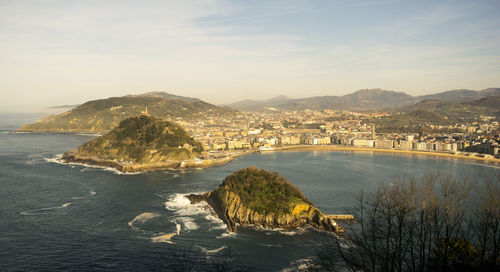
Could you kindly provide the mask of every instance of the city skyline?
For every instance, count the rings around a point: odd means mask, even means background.
[[[451,1],[436,3],[432,1],[349,1],[292,1],[273,2],[217,1],[172,2],[150,1],[145,3],[125,2],[30,1],[24,2],[0,1],[0,71],[3,75],[0,85],[2,110],[34,111],[52,106],[82,103],[89,100],[162,90],[178,95],[196,97],[213,104],[225,104],[245,99],[268,99],[282,94],[293,98],[326,95],[346,95],[359,89],[376,88],[405,92],[414,96],[456,89],[479,90],[500,85],[500,30],[496,27],[500,22],[495,12],[500,6],[496,1],[471,2]]]

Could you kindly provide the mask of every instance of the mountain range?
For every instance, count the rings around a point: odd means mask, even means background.
[[[319,96],[303,98],[290,98],[282,95],[266,100],[244,100],[226,105],[235,109],[243,111],[265,111],[294,110],[311,109],[320,110],[324,109],[345,110],[378,110],[386,108],[399,108],[417,103],[425,100],[436,99],[448,102],[461,102],[477,100],[489,96],[500,96],[500,88],[489,88],[479,91],[467,90],[463,89],[447,91],[433,94],[418,96],[412,96],[403,92],[392,91],[377,89],[364,89],[342,96]]]

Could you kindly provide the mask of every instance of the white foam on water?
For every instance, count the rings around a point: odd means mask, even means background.
[[[128,222],[128,224],[133,230],[140,231],[140,228],[136,226],[139,225],[143,224],[147,221],[153,218],[159,217],[161,215],[157,213],[152,213],[146,212],[138,215],[132,220]]]
[[[227,225],[224,222],[224,221],[219,218],[215,216],[211,213],[210,213],[204,217],[206,220],[211,222],[212,223],[216,225],[212,227],[210,228],[212,229],[218,229],[223,230],[227,229]]]
[[[104,134],[94,133],[95,134],[89,133],[76,133],[75,135],[83,136],[87,136],[98,137],[103,135]]]
[[[198,245],[195,246],[199,248],[206,254],[213,254],[217,253],[226,248],[228,247],[224,246],[223,246],[215,249],[209,250],[205,248]]]
[[[61,159],[63,155],[64,154],[59,154],[55,156],[57,157],[51,158],[44,158],[45,161],[51,163],[55,163],[63,165],[68,165],[72,168],[74,168],[74,166],[82,166],[85,168],[83,169],[79,171],[83,172],[87,170],[83,170],[89,168],[93,168],[102,169],[102,170],[111,172],[118,175],[134,175],[141,174],[141,172],[122,172],[114,168],[110,167],[100,166],[88,164],[72,162],[62,162]]]
[[[57,154],[55,157],[51,158],[44,158],[45,161],[50,163],[54,163],[66,165],[68,163],[61,162],[60,159],[62,158],[63,154]]]
[[[188,231],[193,230],[199,229],[199,226],[195,223],[193,218],[189,217],[177,217],[179,218],[175,218],[173,222],[177,223],[176,224],[176,228],[177,230],[178,228],[180,233],[180,228],[177,227],[177,224],[182,225],[182,228]]]
[[[176,233],[179,234],[180,234],[181,230],[181,225],[182,224],[176,223]]]
[[[75,200],[80,199],[82,199],[86,196],[74,196],[71,198]],[[87,195],[88,197],[92,196],[96,194],[96,192],[92,190],[90,190],[89,193],[89,195]]]
[[[306,230],[307,226],[305,227],[300,227],[296,228],[292,231],[293,230],[288,230],[286,231],[281,228],[277,228],[271,229],[265,228],[261,226],[258,226],[253,228],[257,231],[265,231],[266,233],[266,235],[271,235],[274,233],[279,233],[283,235],[289,236],[293,236],[299,234],[303,234]]]
[[[236,232],[232,232],[226,231],[228,232],[223,233],[219,236],[216,237],[216,239],[231,238],[232,238],[236,237],[237,233]]]
[[[172,237],[176,236],[178,234],[176,233],[172,233],[168,234],[164,234],[153,237],[151,239],[153,243],[161,242],[164,243],[175,244],[175,243],[171,241]]]
[[[493,168],[498,169],[500,169],[500,166],[493,165],[489,164],[479,163],[463,162],[467,164],[480,166]]]
[[[284,247],[280,244],[276,244],[278,245],[272,244],[260,244],[261,246],[268,247]]]
[[[216,229],[223,230],[227,228],[223,221],[218,218],[214,215],[215,213],[208,204],[204,201],[195,204],[191,204],[191,202],[186,196],[190,194],[183,194],[175,193],[177,194],[170,195],[165,203],[165,208],[173,212],[177,216],[170,222],[174,222],[176,225],[177,233],[179,233],[183,230],[189,231],[199,229],[199,226],[195,222],[195,216],[203,216],[203,218],[215,226],[211,226],[210,229]],[[193,193],[196,194],[201,194],[199,193]]]
[[[309,257],[307,258],[299,259],[294,261],[289,264],[292,266],[281,269],[281,272],[303,271],[308,271],[315,267],[314,266],[313,264],[312,264],[314,260],[313,257]]]
[[[36,209],[20,212],[21,215],[34,215],[45,214],[42,212],[52,210],[65,208],[71,205],[72,204],[70,201],[59,206],[44,208]]]

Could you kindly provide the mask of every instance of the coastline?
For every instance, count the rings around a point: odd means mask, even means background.
[[[215,159],[201,160],[201,163],[195,160],[179,161],[173,161],[153,163],[131,164],[125,164],[112,160],[99,159],[81,156],[77,155],[72,152],[67,152],[57,161],[68,164],[75,163],[106,168],[107,167],[113,168],[122,173],[141,173],[151,171],[164,170],[179,169],[202,168],[206,168],[214,166],[226,164],[233,160],[235,156],[231,156]]]
[[[172,161],[151,163],[133,164],[126,164],[111,160],[106,160],[80,156],[70,151],[65,153],[58,161],[62,163],[75,163],[106,168],[111,167],[122,173],[141,173],[150,171],[180,169],[205,168],[226,164],[230,162],[234,159],[240,157],[257,152],[263,152],[256,150],[248,150],[244,151],[235,151],[227,152],[227,156],[218,158],[200,160]],[[409,150],[385,149],[373,148],[362,148],[349,146],[329,145],[295,145],[293,146],[279,147],[272,151],[263,151],[264,153],[271,152],[298,152],[309,151],[332,152],[373,152],[390,153],[400,155],[420,155],[429,156],[437,158],[450,159],[456,159],[474,161],[485,164],[489,164],[500,165],[500,159],[469,156],[459,154],[432,152]]]
[[[326,152],[333,151],[365,152],[374,152],[393,153],[398,154],[421,155],[445,158],[462,159],[479,161],[483,163],[491,163],[500,164],[500,159],[492,158],[488,158],[473,156],[468,156],[460,154],[445,153],[437,152],[431,152],[412,150],[383,149],[381,148],[367,148],[347,146],[333,145],[296,145],[290,146],[276,148],[275,152],[288,152],[311,151],[322,151]]]

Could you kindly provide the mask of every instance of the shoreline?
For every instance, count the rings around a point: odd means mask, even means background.
[[[289,152],[312,151],[319,151],[330,152],[335,151],[366,152],[374,152],[393,153],[398,154],[417,155],[421,155],[445,158],[462,159],[479,161],[483,163],[491,163],[500,164],[500,159],[492,158],[488,158],[458,154],[435,152],[420,151],[414,150],[383,149],[381,148],[368,148],[347,146],[333,145],[295,145],[293,146],[289,146],[276,148],[275,152]]]
[[[207,168],[220,165],[224,165],[239,157],[258,152],[262,153],[281,152],[300,152],[309,151],[332,152],[373,152],[390,153],[398,155],[421,155],[446,159],[456,159],[474,161],[488,165],[489,164],[500,165],[500,159],[469,156],[458,154],[409,150],[386,149],[372,148],[363,148],[347,146],[329,145],[320,145],[316,146],[310,145],[296,145],[292,146],[280,147],[272,151],[261,151],[257,150],[237,151],[230,152],[227,157],[202,160],[201,163],[194,160],[161,162],[155,163],[133,164],[123,164],[116,161],[98,159],[80,156],[70,152],[65,153],[59,160],[59,162],[68,164],[75,163],[106,168],[109,167],[125,174],[132,173],[138,174],[150,171],[167,170],[174,170],[200,168]]]
[[[112,168],[124,174],[137,174],[151,171],[166,170],[175,170],[199,168],[206,168],[226,164],[233,160],[236,156],[231,156],[218,159],[203,160],[198,164],[195,160],[181,161],[174,161],[153,163],[133,164],[122,164],[116,161],[92,158],[88,157],[80,156],[70,152],[67,152],[57,160],[61,163],[68,164],[79,164],[107,168]],[[237,156],[242,156],[242,154]]]

